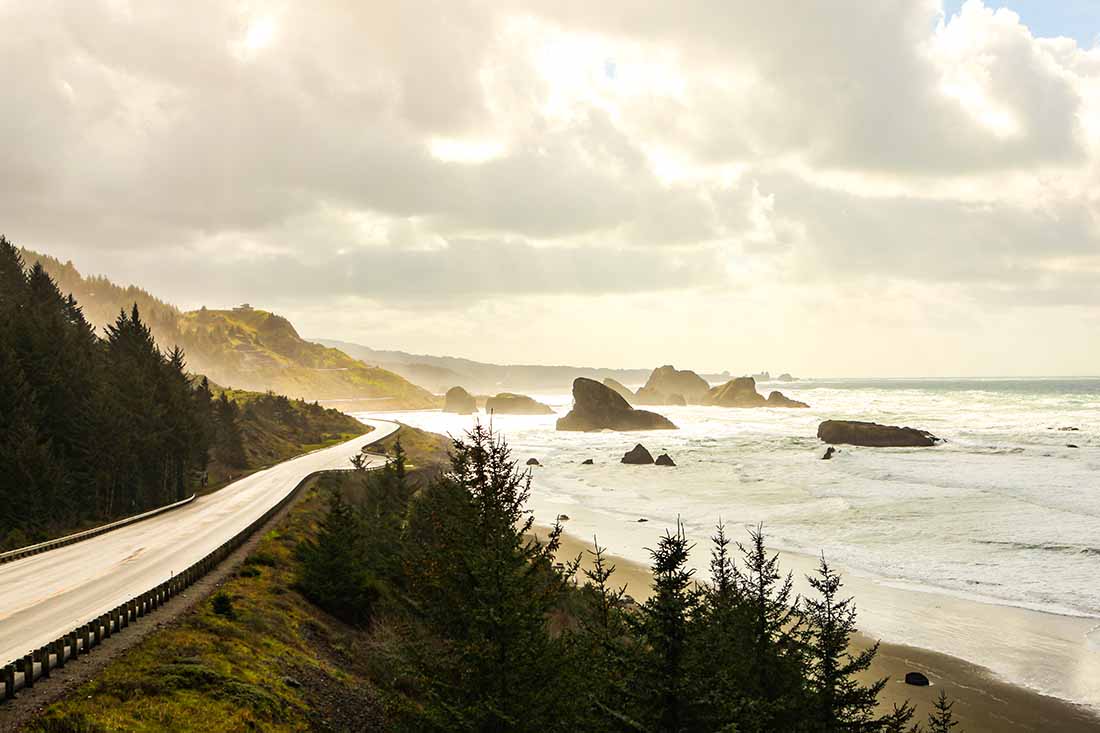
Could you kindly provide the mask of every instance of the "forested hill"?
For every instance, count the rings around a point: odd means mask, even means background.
[[[62,292],[40,264],[26,269],[16,249],[0,236],[0,497],[0,549],[15,547],[170,503],[197,491],[209,490],[247,471],[367,432],[367,427],[339,411],[271,394],[241,393],[212,388],[207,379],[189,376],[185,353],[177,347],[165,351],[159,348],[137,305],[117,316],[100,337],[85,317],[77,299]]]
[[[288,320],[266,311],[244,307],[227,310],[182,311],[135,286],[123,288],[102,277],[85,277],[71,264],[23,248],[19,251],[28,268],[39,262],[65,295],[71,293],[81,306],[87,320],[101,332],[118,317],[120,311],[129,312],[135,303],[157,342],[167,349],[176,344],[188,354],[188,367],[218,383],[243,390],[266,391],[337,404],[344,409],[413,409],[437,406],[438,400],[430,392],[383,368],[367,365],[338,350],[303,340]]]

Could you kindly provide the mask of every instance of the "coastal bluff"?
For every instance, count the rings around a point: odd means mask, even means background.
[[[931,447],[942,441],[927,431],[912,428],[884,425],[871,422],[840,420],[826,420],[820,424],[817,433],[819,439],[829,444],[844,444],[868,447]]]
[[[574,380],[572,390],[574,404],[571,411],[556,422],[556,429],[560,431],[594,431],[606,429],[623,431],[640,430],[676,429],[676,425],[663,416],[649,411],[634,409],[625,398],[614,390],[594,380],[579,376]]]

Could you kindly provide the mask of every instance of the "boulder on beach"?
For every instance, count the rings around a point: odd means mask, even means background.
[[[913,428],[884,425],[871,422],[839,420],[826,420],[819,425],[817,434],[819,439],[830,444],[846,444],[870,447],[928,447],[936,445],[940,440],[929,432]]]
[[[636,446],[625,454],[621,460],[621,463],[635,465],[650,465],[654,463],[654,459],[648,450],[642,444],[636,444]]]
[[[702,377],[690,370],[677,370],[673,365],[664,365],[654,370],[645,384],[636,394],[634,402],[638,404],[655,405],[680,404],[699,404],[705,396],[710,386]]]
[[[788,398],[779,391],[772,391],[769,395],[766,401],[769,407],[802,408],[806,408],[810,407],[806,403]]]
[[[605,378],[603,381],[603,385],[614,391],[624,398],[629,403],[633,403],[635,396],[634,392],[624,385],[616,380],[611,378]]]
[[[905,683],[910,685],[919,686],[928,686],[930,682],[927,676],[920,672],[912,671],[905,674]]]
[[[655,461],[655,465],[664,466],[670,466],[672,467],[677,466],[673,460],[667,453],[662,453]]]
[[[541,466],[541,464],[537,458],[532,457],[527,460],[526,465],[531,466]]]
[[[665,417],[649,411],[635,409],[620,395],[610,388],[594,380],[578,376],[573,383],[573,408],[568,414],[557,421],[556,427],[558,431],[633,430],[675,429],[675,425]]]
[[[500,393],[486,400],[486,411],[498,414],[527,415],[536,415],[553,414],[552,408],[525,395],[510,393]]]
[[[476,399],[466,390],[460,386],[454,386],[446,392],[443,410],[444,412],[461,414],[465,415],[477,412],[477,408]]]
[[[828,446],[823,456],[822,455],[822,460],[830,460],[836,452],[836,449],[832,446]]]

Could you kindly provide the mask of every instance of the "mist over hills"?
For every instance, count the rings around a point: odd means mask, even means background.
[[[386,369],[368,365],[339,350],[302,339],[287,318],[245,305],[229,310],[203,309],[185,312],[136,286],[120,287],[104,277],[85,277],[70,263],[25,249],[20,251],[28,267],[39,261],[63,293],[71,293],[78,300],[88,321],[100,329],[114,321],[120,310],[128,310],[136,303],[144,321],[148,323],[159,346],[164,350],[178,344],[186,353],[188,368],[224,386],[255,391],[269,391],[310,400],[320,400],[345,409],[416,409],[436,406],[439,400],[427,390]]]
[[[318,338],[313,340],[317,343],[338,349],[367,363],[374,364],[400,375],[435,392],[442,393],[452,386],[461,385],[471,392],[488,394],[507,389],[518,391],[568,393],[573,380],[578,377],[585,377],[599,381],[609,377],[625,384],[641,385],[651,376],[652,368],[637,369],[586,367],[563,365],[511,365],[488,363],[457,357],[416,354],[395,350],[382,350],[344,341]],[[731,377],[727,371],[719,374],[701,374],[709,382],[725,382]]]

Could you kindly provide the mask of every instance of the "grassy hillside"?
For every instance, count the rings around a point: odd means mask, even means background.
[[[39,261],[64,293],[74,294],[89,321],[99,329],[116,319],[121,308],[128,311],[135,302],[162,350],[178,344],[185,350],[190,370],[207,375],[214,382],[245,390],[274,392],[311,400],[322,400],[347,409],[418,409],[439,406],[436,396],[391,371],[363,363],[341,351],[303,340],[288,320],[273,313],[245,307],[228,310],[207,310],[184,312],[135,286],[123,288],[102,277],[85,277],[71,264],[24,249],[20,251],[28,267]]]

